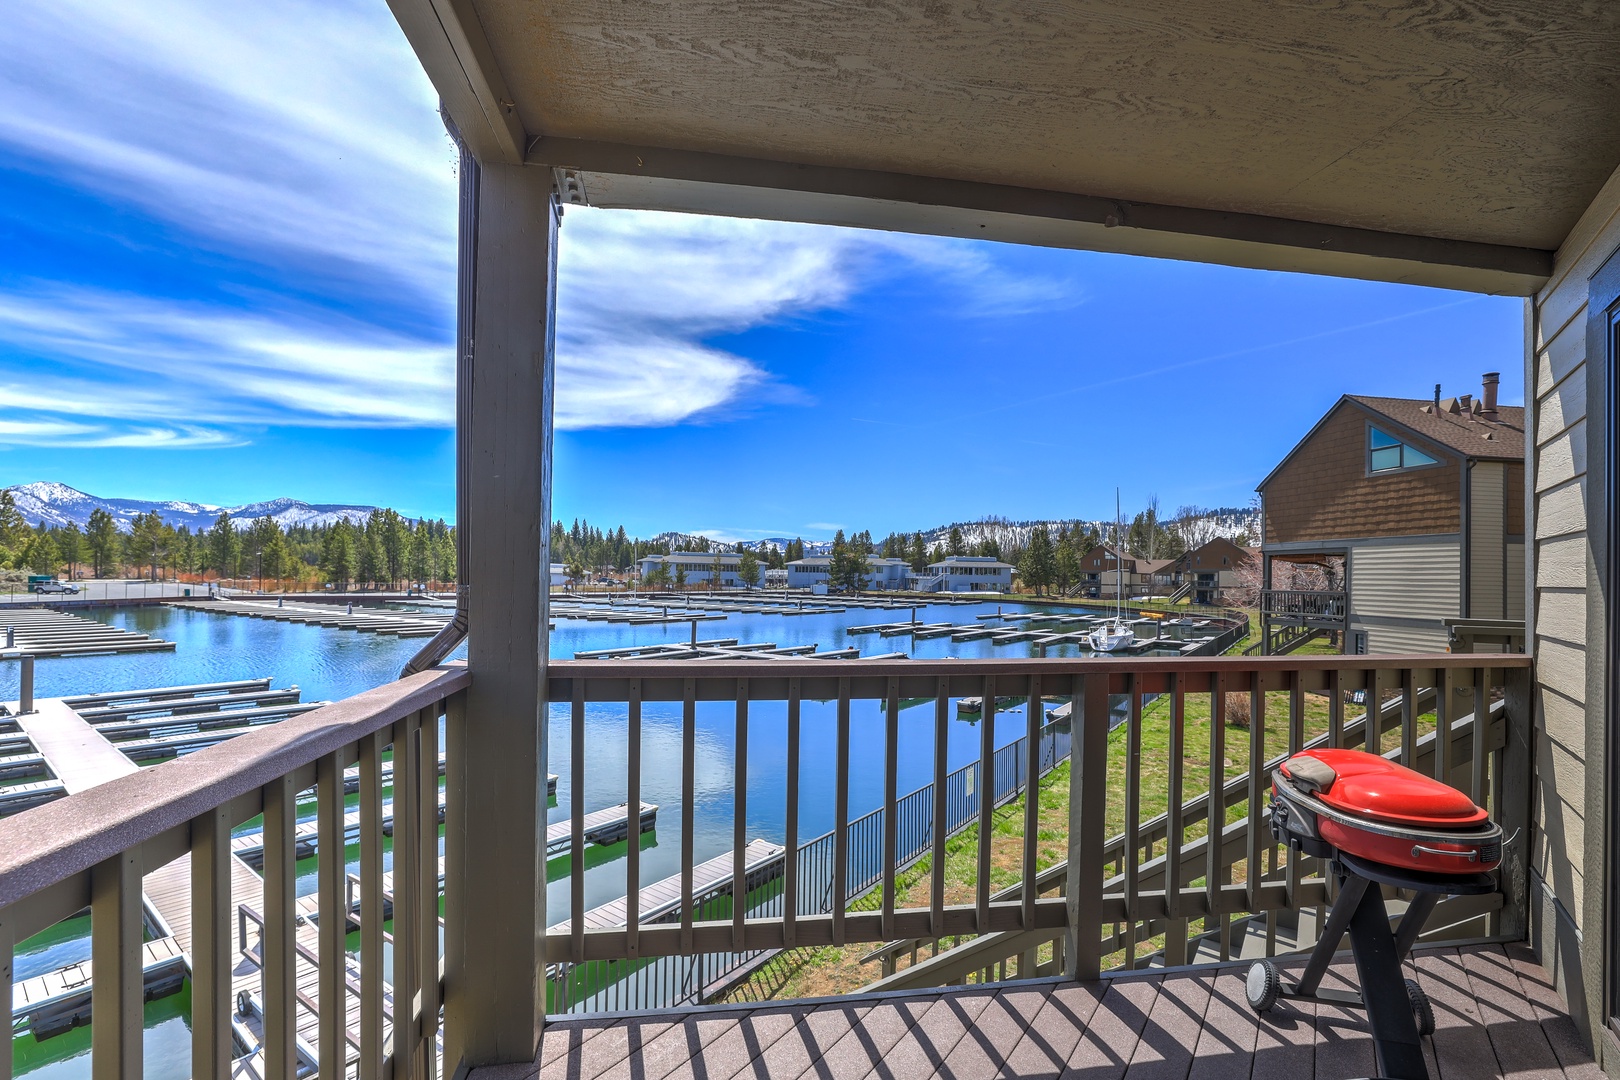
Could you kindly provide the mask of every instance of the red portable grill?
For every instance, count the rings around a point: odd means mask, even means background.
[[[1400,966],[1440,896],[1491,893],[1498,887],[1491,873],[1502,861],[1502,831],[1471,799],[1447,785],[1374,754],[1354,750],[1318,749],[1295,754],[1273,773],[1271,828],[1277,840],[1306,855],[1326,859],[1341,888],[1301,978],[1287,986],[1271,960],[1257,961],[1248,972],[1247,995],[1251,1005],[1262,1014],[1283,997],[1367,1008],[1380,1075],[1395,1080],[1428,1080],[1420,1039],[1434,1031],[1433,1013],[1417,982],[1403,979]],[[1344,933],[1348,932],[1363,992],[1326,991],[1319,985]],[[1397,932],[1391,930],[1381,884],[1415,892]]]

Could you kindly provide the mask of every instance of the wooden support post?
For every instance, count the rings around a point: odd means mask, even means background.
[[[471,430],[465,501],[463,586],[469,590],[469,687],[464,715],[451,714],[447,735],[445,1073],[452,1076],[460,1066],[535,1061],[546,1004],[544,980],[546,759],[547,737],[546,667],[557,215],[549,169],[484,163],[477,184],[474,310],[474,380],[457,392],[470,395]]]
[[[220,806],[193,819],[190,866],[192,917],[192,1075],[195,1080],[228,1079],[233,1055],[231,1023],[232,1015],[231,976],[235,952],[232,946],[231,823],[226,809]]]
[[[113,856],[91,869],[91,895],[92,963],[95,974],[91,989],[92,1013],[97,1019],[91,1034],[93,1080],[141,1080],[143,1065],[142,875],[139,852],[129,851]]]
[[[1065,953],[1068,978],[1092,980],[1099,978],[1101,962],[1104,821],[1107,805],[1107,766],[1109,707],[1108,681],[1105,676],[1076,676],[1080,686],[1071,701],[1071,757],[1068,874],[1067,882],[1068,936]]]

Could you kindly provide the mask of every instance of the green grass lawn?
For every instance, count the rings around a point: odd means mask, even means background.
[[[879,946],[863,944],[795,950],[783,953],[730,995],[730,1000],[780,999],[854,992],[882,975],[878,965],[860,960]],[[1144,707],[1140,738],[1138,820],[1143,823],[1165,812],[1170,802],[1171,700],[1162,697]],[[1067,859],[1069,767],[1065,761],[1040,782],[1036,858],[1037,872]],[[1184,802],[1207,792],[1212,771],[1210,737],[1211,694],[1185,696],[1181,753]],[[1022,877],[1024,800],[1021,796],[992,814],[990,891],[1016,884]],[[976,898],[978,827],[975,823],[946,844],[945,904],[972,904]],[[1128,724],[1109,732],[1106,836],[1116,836],[1124,832],[1127,807]],[[1251,728],[1231,726],[1232,710],[1245,695],[1230,695],[1224,752],[1214,774],[1228,781],[1248,775]],[[1286,753],[1290,746],[1289,693],[1266,693],[1263,743],[1265,759]],[[931,898],[931,859],[926,856],[896,878],[896,908],[927,908]],[[1301,738],[1306,741],[1328,731],[1329,699],[1324,694],[1302,694]],[[882,900],[876,890],[850,905],[853,910],[875,910]],[[1200,820],[1186,828],[1184,843],[1205,836],[1206,824]],[[1227,809],[1227,823],[1245,818],[1248,806],[1243,802]],[[1245,882],[1248,868],[1242,860],[1231,868],[1231,883]],[[1418,718],[1418,736],[1434,730],[1432,712]],[[1399,745],[1399,729],[1384,734],[1385,750]],[[1162,939],[1139,942],[1140,954],[1162,947]],[[1346,722],[1361,715],[1361,706],[1346,705]],[[1186,882],[1191,888],[1203,885],[1202,877]]]

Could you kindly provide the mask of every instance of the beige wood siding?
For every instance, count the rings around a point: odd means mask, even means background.
[[[1559,906],[1591,946],[1601,949],[1601,897],[1588,895],[1586,884],[1603,880],[1602,849],[1588,849],[1585,823],[1600,803],[1601,718],[1593,716],[1588,699],[1588,645],[1601,649],[1602,642],[1587,642],[1588,588],[1595,571],[1587,537],[1588,493],[1587,436],[1603,417],[1589,414],[1594,403],[1588,401],[1587,311],[1589,278],[1620,245],[1620,175],[1614,175],[1559,250],[1553,278],[1532,303],[1526,374],[1532,520],[1526,529],[1533,575],[1533,649],[1537,657],[1535,705],[1538,734],[1532,864]],[[1586,963],[1587,971],[1567,973],[1584,981],[1593,1010],[1601,1004],[1600,963]],[[1544,949],[1556,928],[1541,927],[1535,936]]]
[[[1525,604],[1526,552],[1525,545],[1521,540],[1507,543],[1506,564],[1507,577],[1506,582],[1504,619],[1521,620],[1525,618]]]
[[[1352,615],[1389,616],[1437,619],[1458,616],[1460,584],[1460,552],[1457,540],[1354,546],[1350,553],[1350,603]]]
[[[1506,469],[1502,463],[1481,461],[1473,464],[1469,473],[1469,598],[1468,617],[1483,619],[1505,619],[1505,591]]]
[[[1444,652],[1448,646],[1448,634],[1441,620],[1459,615],[1461,585],[1460,544],[1456,539],[1353,545],[1349,554],[1350,617],[1352,629],[1366,633],[1369,654]]]

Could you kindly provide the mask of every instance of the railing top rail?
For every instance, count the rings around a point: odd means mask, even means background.
[[[468,686],[471,679],[464,664],[457,663],[426,671],[266,727],[250,731],[226,742],[0,820],[0,907],[13,903],[137,846],[348,745]]]
[[[1425,669],[1528,668],[1534,664],[1531,654],[1431,654],[1210,657],[1152,656],[1120,658],[1085,657],[1057,658],[910,659],[894,660],[868,659],[816,660],[803,657],[707,660],[700,665],[678,660],[553,660],[547,667],[551,681],[575,679],[726,679],[786,676],[884,677],[899,675],[932,677],[960,675],[1054,675],[1205,674],[1228,672],[1345,671]]]

